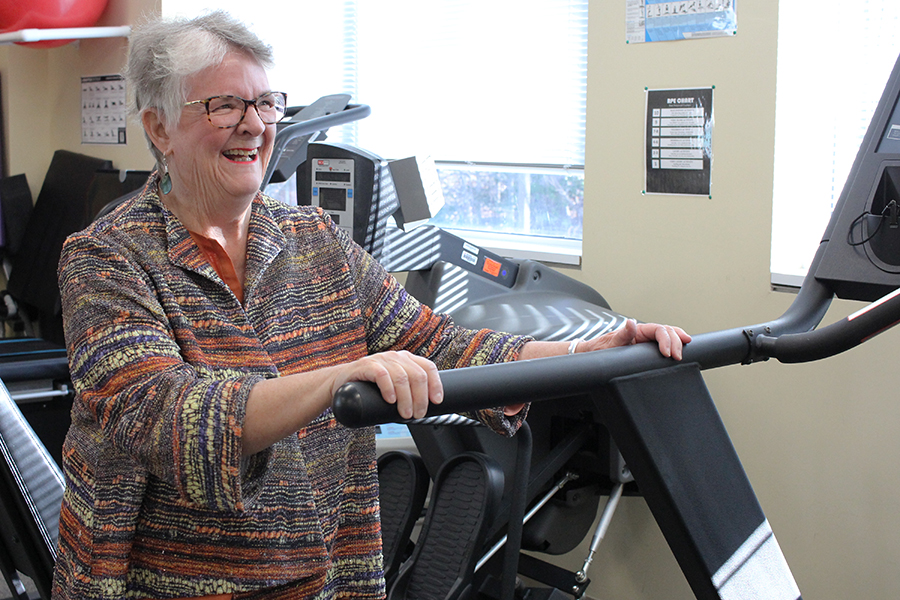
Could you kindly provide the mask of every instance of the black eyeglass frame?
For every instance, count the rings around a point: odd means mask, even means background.
[[[183,106],[188,106],[198,104],[203,104],[205,108],[208,120],[215,127],[222,129],[234,128],[240,125],[246,115],[247,110],[249,106],[253,106],[262,122],[267,125],[276,124],[285,118],[287,112],[283,110],[281,116],[275,121],[269,122],[265,121],[259,111],[257,103],[263,96],[275,94],[280,94],[284,100],[284,107],[286,110],[287,104],[287,94],[283,92],[269,91],[261,94],[256,98],[252,100],[248,100],[238,96],[230,95],[220,95],[214,96],[201,100],[197,100],[185,102]],[[210,114],[209,103],[214,100],[223,98],[233,98],[243,102],[243,107],[240,119],[234,125],[220,126],[212,122],[212,115]]]

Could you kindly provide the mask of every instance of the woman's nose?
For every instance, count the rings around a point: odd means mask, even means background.
[[[261,134],[265,129],[267,125],[262,120],[259,114],[258,109],[255,104],[248,106],[243,117],[237,128],[241,128],[255,135]]]

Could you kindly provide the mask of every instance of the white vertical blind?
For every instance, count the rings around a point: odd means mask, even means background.
[[[436,159],[510,163],[583,165],[586,88],[587,1],[560,0],[463,0],[447,1],[393,0],[386,2],[360,2],[360,97],[373,106],[373,117],[360,124],[361,141],[378,140],[382,155],[403,156],[424,149]]]
[[[288,92],[290,105],[308,104],[324,94],[351,93],[354,101],[372,106],[372,115],[357,124],[359,138],[351,141],[389,158],[425,153],[437,160],[546,165],[583,165],[586,95],[587,0],[345,0],[340,2],[276,1],[273,10],[260,11],[251,1],[163,0],[163,14],[193,15],[212,8],[223,8],[251,25],[275,49],[277,66],[271,77],[273,87]]]
[[[826,227],[888,77],[900,51],[900,3],[895,0],[815,0],[779,0],[779,17],[772,246],[770,266],[773,284],[799,285],[806,273]]]

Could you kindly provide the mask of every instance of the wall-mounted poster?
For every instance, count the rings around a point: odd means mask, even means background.
[[[125,81],[123,75],[103,75],[105,76],[81,77],[82,123],[82,144],[126,144],[126,130],[127,114]]]
[[[626,43],[636,43],[730,36],[737,34],[736,0],[626,0]]]
[[[645,153],[645,194],[670,194],[711,196],[711,183],[713,116],[713,87],[707,88],[659,90],[646,90]]]

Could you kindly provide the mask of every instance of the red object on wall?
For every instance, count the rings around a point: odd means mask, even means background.
[[[4,0],[0,5],[0,34],[25,29],[43,29],[89,27],[96,23],[106,7],[108,0],[16,0],[10,1]],[[64,45],[74,40],[47,40],[47,41],[20,43],[25,46],[46,48]]]

